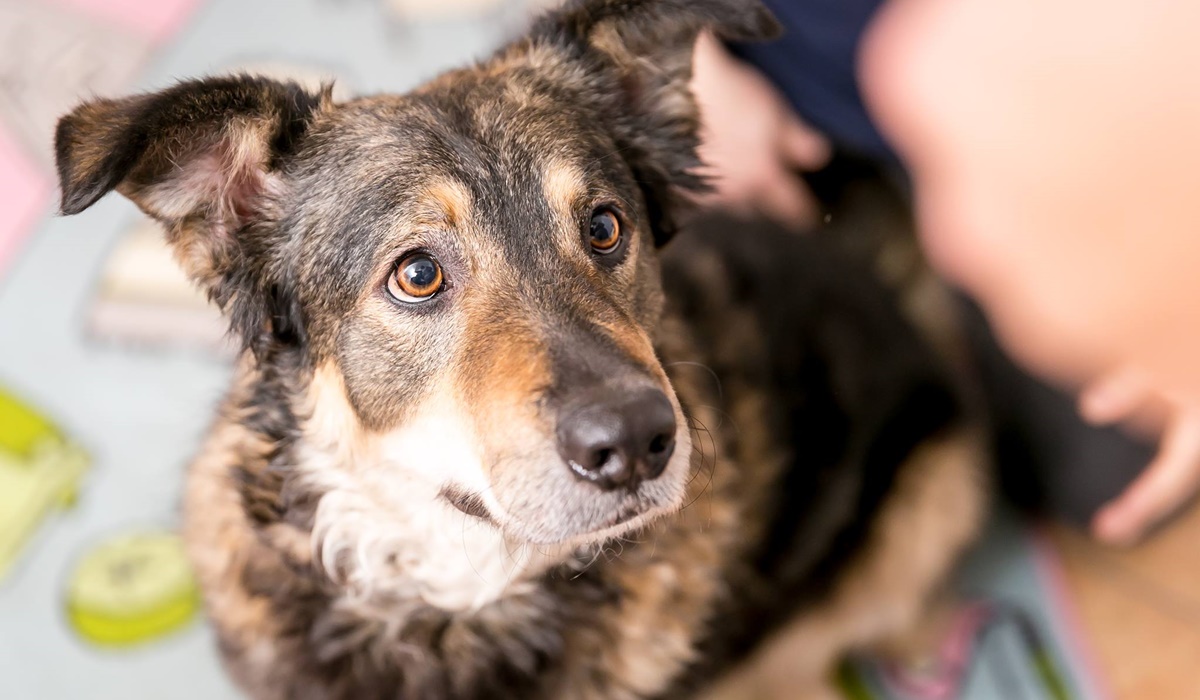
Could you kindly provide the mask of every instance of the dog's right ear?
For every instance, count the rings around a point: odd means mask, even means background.
[[[572,58],[584,61],[586,73],[607,79],[603,85],[588,86],[578,73],[568,74],[573,88],[610,94],[616,101],[603,116],[616,132],[637,178],[645,190],[657,243],[664,243],[674,233],[673,210],[681,206],[680,193],[706,190],[706,182],[697,172],[701,164],[697,156],[699,117],[690,86],[694,45],[701,31],[710,31],[722,39],[749,41],[776,38],[783,28],[760,0],[572,0],[545,15],[531,30],[529,47],[547,43],[566,48]]]
[[[230,76],[183,82],[163,91],[118,99],[99,99],[81,104],[59,121],[54,142],[62,195],[61,210],[66,215],[82,212],[111,190],[118,190],[164,226],[176,256],[190,276],[222,306],[239,292],[229,284],[232,277],[248,278],[249,272],[238,267],[249,264],[246,236],[254,225],[271,219],[283,195],[279,166],[296,148],[317,112],[329,101],[328,90],[315,95],[297,85],[249,76]]]

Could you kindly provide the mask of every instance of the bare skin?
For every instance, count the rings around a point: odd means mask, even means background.
[[[692,85],[703,117],[701,156],[709,167],[714,191],[709,198],[710,205],[718,203],[739,213],[764,215],[791,228],[815,225],[818,207],[798,172],[818,170],[830,158],[830,146],[824,137],[801,119],[768,80],[753,68],[736,59],[713,36],[705,34],[697,41]]]
[[[1200,74],[1188,67],[1200,63],[1192,29],[1200,22],[1200,4],[1157,0],[1134,3],[1113,0],[891,0],[864,43],[862,73],[870,107],[911,170],[925,247],[940,270],[982,302],[1006,346],[1030,368],[1058,382],[1087,386],[1080,397],[1083,415],[1101,424],[1120,421],[1154,409],[1167,414],[1160,453],[1141,477],[1095,517],[1093,533],[1108,542],[1129,543],[1190,498],[1200,484],[1200,275],[1195,273],[1200,247],[1193,215],[1200,145]]]
[[[1092,532],[1111,543],[1131,543],[1189,499],[1200,486],[1200,244],[1192,214],[1200,152],[1200,70],[1200,45],[1194,41],[1194,27],[1200,26],[1200,4],[1156,0],[890,0],[865,38],[860,69],[869,107],[912,173],[923,244],[936,268],[983,304],[1004,345],[1030,370],[1063,386],[1080,388],[1080,412],[1091,422],[1131,424],[1162,439],[1159,455],[1130,488],[1096,515]],[[718,202],[785,220],[807,222],[815,209],[795,171],[820,167],[829,152],[823,139],[800,121],[763,77],[709,40],[697,46],[695,88],[703,111],[706,159],[715,167]]]

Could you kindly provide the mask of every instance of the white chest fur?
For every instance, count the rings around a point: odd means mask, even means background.
[[[347,598],[361,602],[420,602],[451,610],[472,610],[530,583],[532,578],[565,558],[569,551],[553,550],[510,542],[496,526],[457,510],[441,494],[448,482],[478,493],[495,513],[500,508],[489,495],[479,456],[472,452],[473,439],[462,431],[466,423],[449,411],[428,411],[425,417],[387,435],[363,436],[340,397],[327,392],[315,400],[298,453],[297,475],[307,487],[322,493],[313,524],[313,551],[329,575],[346,589]]]
[[[414,478],[393,473],[384,478],[336,479],[340,484],[325,482],[326,493],[318,505],[313,534],[314,544],[321,562],[332,577],[347,588],[348,597],[368,599],[416,600],[449,610],[465,610],[479,607],[527,583],[531,574],[552,563],[539,550],[507,541],[495,526],[452,508],[430,484]]]

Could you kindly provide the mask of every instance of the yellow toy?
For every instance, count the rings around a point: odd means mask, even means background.
[[[0,581],[4,578],[26,543],[52,508],[68,506],[74,502],[80,480],[88,465],[88,458],[81,448],[67,440],[50,422],[0,389]]]
[[[74,629],[87,641],[101,646],[127,646],[152,640],[183,627],[195,617],[200,605],[199,592],[179,537],[170,532],[142,532],[118,536],[102,543],[83,558],[71,577],[67,594],[67,617]]]

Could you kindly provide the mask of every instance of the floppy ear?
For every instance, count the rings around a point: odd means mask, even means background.
[[[708,29],[721,38],[740,41],[765,40],[777,37],[783,28],[760,0],[575,0],[541,19],[532,32],[531,41],[547,40],[566,44],[588,64],[588,68],[611,74],[619,102],[604,117],[612,121],[637,177],[645,190],[658,244],[665,243],[674,232],[673,212],[677,209],[681,192],[707,190],[705,181],[695,170],[701,165],[696,152],[698,144],[698,111],[690,89],[694,45],[700,32]]]
[[[265,255],[285,186],[278,172],[283,160],[294,151],[317,111],[328,101],[328,90],[317,96],[294,84],[247,76],[231,76],[184,82],[160,92],[117,99],[99,99],[81,104],[58,122],[55,140],[56,160],[62,194],[61,211],[69,215],[83,211],[114,188],[164,225],[167,238],[185,271],[231,316],[234,326],[248,343],[269,324],[278,335],[297,315],[269,308],[283,281],[273,278]]]

